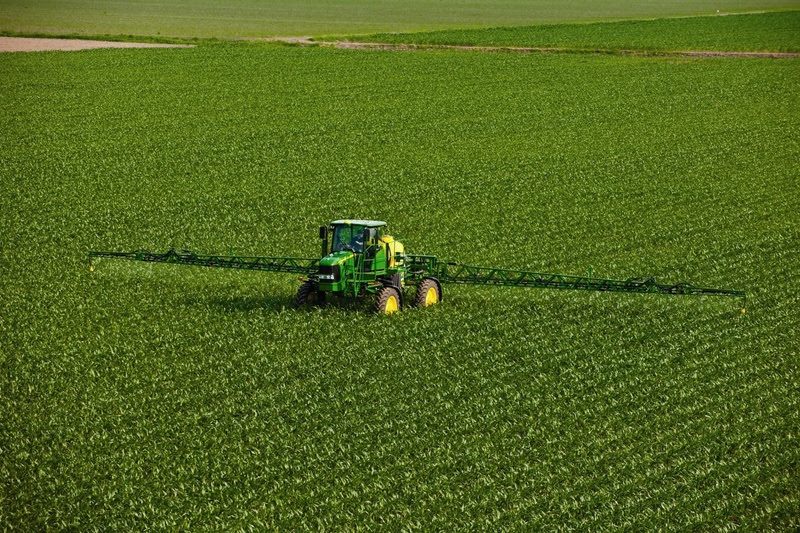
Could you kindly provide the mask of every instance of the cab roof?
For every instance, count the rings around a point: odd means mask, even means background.
[[[356,225],[370,227],[381,227],[387,225],[387,223],[383,221],[366,220],[350,219],[342,219],[331,222],[332,225]]]

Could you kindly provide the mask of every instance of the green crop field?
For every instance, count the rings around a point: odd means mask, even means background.
[[[800,236],[800,59],[643,57],[602,54],[529,54],[444,51],[398,52],[206,42],[194,48],[0,54],[0,525],[11,530],[296,529],[617,529],[790,530],[800,527],[800,394],[798,371]],[[201,252],[314,256],[319,250],[316,227],[339,217],[385,219],[407,250],[475,264],[580,274],[589,270],[607,277],[654,276],[661,281],[748,290],[747,314],[736,299],[447,286],[440,306],[374,317],[365,302],[294,311],[295,276],[101,260],[89,272],[87,251],[186,248]]]
[[[713,51],[749,51],[800,52],[800,11],[785,11],[718,17],[698,17],[589,23],[585,24],[563,24],[466,30],[450,30],[410,33],[391,33],[349,36],[350,40],[356,41],[442,45],[471,45],[517,47],[547,47],[568,49],[609,50],[658,50],[679,51],[690,50]]]
[[[56,34],[124,34],[177,37],[265,37],[277,35],[307,35],[429,30],[446,28],[536,24],[556,22],[676,16],[794,8],[800,7],[798,0],[669,0],[658,2],[643,2],[636,0],[493,0],[489,1],[439,0],[405,0],[398,2],[371,0],[184,0],[161,2],[142,0],[0,0],[0,30]]]

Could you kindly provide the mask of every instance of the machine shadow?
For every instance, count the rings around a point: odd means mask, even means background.
[[[300,308],[294,307],[294,297],[276,296],[257,296],[207,297],[199,294],[185,297],[182,302],[184,306],[195,307],[213,308],[228,313],[238,313],[262,310],[278,313],[288,311],[300,313],[306,313],[321,308],[329,308],[348,312],[365,313],[371,311],[371,305],[366,305],[366,302],[354,299],[336,298],[328,298],[327,302],[322,306],[313,305]]]

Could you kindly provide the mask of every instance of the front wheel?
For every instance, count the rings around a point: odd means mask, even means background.
[[[320,305],[325,303],[325,294],[319,290],[317,285],[310,281],[306,281],[301,285],[296,294],[294,301],[295,308],[299,308],[308,305],[316,304]]]
[[[387,286],[382,289],[378,294],[375,302],[374,311],[377,314],[389,314],[399,311],[401,307],[401,297],[399,291],[395,287]]]

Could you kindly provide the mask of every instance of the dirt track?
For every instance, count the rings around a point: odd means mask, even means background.
[[[104,41],[73,39],[31,38],[15,37],[0,37],[0,52],[22,52],[45,51],[71,51],[102,48],[159,48],[190,47],[193,45],[184,45],[149,43],[121,42]]]
[[[283,38],[277,37],[266,40],[308,46],[325,46],[343,49],[367,49],[396,51],[423,50],[456,50],[480,52],[543,53],[586,53],[649,56],[713,57],[727,57],[800,58],[800,53],[774,52],[703,51],[659,51],[637,50],[604,50],[534,47],[486,46],[417,44],[382,43],[376,42],[326,41],[314,41],[309,38],[299,37],[293,37]]]
[[[607,53],[623,55],[656,56],[708,57],[751,57],[774,58],[800,58],[800,53],[772,52],[697,51],[657,51],[635,50],[604,50],[526,47],[404,44],[368,42],[330,41],[314,41],[307,37],[275,37],[262,40],[287,43],[304,46],[324,46],[342,49],[363,49],[401,51],[428,50],[455,50],[479,52],[542,53]],[[73,39],[30,38],[14,37],[0,37],[0,52],[63,51],[70,51],[103,48],[186,48],[194,45],[102,41]]]

